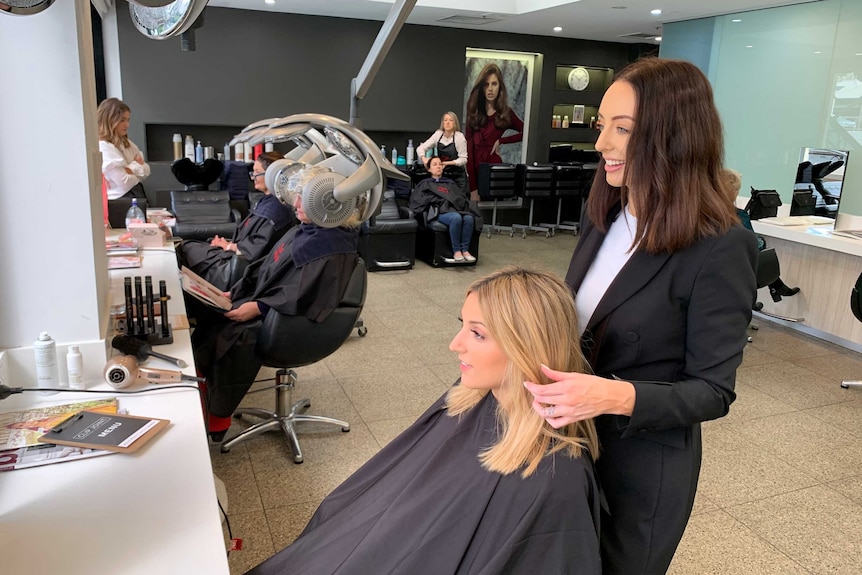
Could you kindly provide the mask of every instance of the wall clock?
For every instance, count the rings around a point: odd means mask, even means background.
[[[569,72],[568,79],[568,85],[572,90],[581,91],[587,88],[589,84],[589,72],[584,67],[576,67]]]

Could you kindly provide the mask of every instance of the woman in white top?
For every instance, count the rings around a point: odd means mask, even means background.
[[[460,130],[460,125],[457,115],[450,110],[442,115],[440,127],[432,136],[418,147],[417,154],[427,169],[431,157],[440,157],[444,170],[443,175],[451,179],[463,190],[467,190],[467,180],[465,168],[468,158],[466,138]],[[429,149],[431,153],[427,153]]]
[[[125,197],[146,198],[141,181],[150,175],[150,166],[145,163],[141,152],[137,146],[127,138],[130,118],[130,107],[117,98],[107,98],[98,106],[97,115],[99,138],[99,148],[102,155],[102,172],[107,184],[107,198],[111,200]]]

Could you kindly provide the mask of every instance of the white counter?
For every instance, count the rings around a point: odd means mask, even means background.
[[[114,454],[83,460],[0,473],[0,540],[2,544],[1,572],[10,575],[46,573],[81,574],[150,574],[187,573],[228,574],[229,570],[198,391],[194,389],[174,389],[120,397],[120,406],[131,414],[170,419],[170,426],[134,454]],[[122,302],[124,275],[152,275],[157,289],[159,278],[167,281],[170,315],[184,313],[174,251],[145,251],[142,269],[112,271],[112,302]],[[24,392],[0,403],[0,411],[12,411],[35,405],[58,404],[103,397],[95,394],[66,393],[50,396]],[[182,371],[195,374],[189,330],[175,330],[173,344],[156,348],[160,352],[186,360],[190,367]],[[163,369],[177,369],[170,362],[151,358],[145,365]],[[103,382],[90,388],[108,391],[112,388]]]
[[[752,222],[754,230],[765,238],[767,246],[775,248],[781,267],[781,278],[787,286],[802,288],[797,295],[783,298],[780,302],[773,302],[767,287],[759,290],[758,301],[763,302],[763,311],[782,316],[804,319],[797,323],[779,322],[787,326],[857,351],[862,353],[862,324],[853,315],[850,309],[850,296],[851,290],[862,270],[862,240],[832,235],[832,226],[783,226],[770,224],[768,218]]]

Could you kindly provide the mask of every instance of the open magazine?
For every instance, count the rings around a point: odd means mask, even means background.
[[[25,410],[0,414],[0,471],[6,471],[109,454],[113,452],[104,450],[39,443],[39,438],[52,428],[72,415],[83,410],[93,410],[108,414],[115,414],[118,410],[117,398],[112,398],[57,405],[36,407]]]
[[[181,278],[183,290],[204,303],[221,311],[228,311],[233,308],[231,301],[228,297],[224,296],[223,292],[193,272],[184,265],[181,269]]]

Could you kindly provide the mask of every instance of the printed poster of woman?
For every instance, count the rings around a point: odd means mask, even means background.
[[[523,159],[523,141],[525,130],[523,119],[527,114],[528,90],[528,65],[523,59],[513,59],[467,56],[465,70],[464,111],[464,132],[468,142],[468,174],[471,190],[475,191],[478,186],[478,167],[480,163],[521,163]]]

